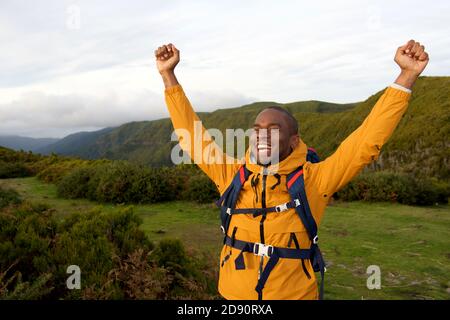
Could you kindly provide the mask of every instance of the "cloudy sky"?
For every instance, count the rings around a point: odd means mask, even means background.
[[[436,76],[450,75],[450,1],[361,1],[267,1],[261,0],[229,1],[86,1],[35,1],[1,0],[0,21],[0,37],[2,44],[0,55],[0,134],[14,134],[36,137],[61,137],[77,131],[94,130],[127,122],[168,117],[164,101],[164,86],[156,69],[153,51],[162,44],[173,43],[181,50],[181,61],[177,68],[178,79],[197,111],[208,111],[259,101],[289,102],[314,99],[336,102],[352,102],[365,99],[394,81],[399,71],[393,60],[395,49],[411,38],[423,42],[432,59],[423,75]]]

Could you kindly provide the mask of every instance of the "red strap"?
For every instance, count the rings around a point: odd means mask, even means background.
[[[245,175],[244,166],[241,166],[240,171],[240,180],[242,185],[244,184],[245,180]]]
[[[298,172],[288,181],[287,186],[289,189],[293,183],[303,174],[303,169],[302,169]]]
[[[308,147],[308,150],[312,151],[316,153],[318,152],[313,148],[312,147]]]

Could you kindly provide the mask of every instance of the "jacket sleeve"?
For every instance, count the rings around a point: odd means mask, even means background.
[[[182,150],[188,154],[191,159],[216,185],[220,193],[223,193],[240,165],[237,160],[223,152],[221,148],[212,140],[211,136],[201,123],[184,92],[183,87],[179,84],[165,89],[165,99],[174,129],[178,137],[179,144]]]
[[[392,134],[407,109],[410,93],[392,87],[388,87],[373,108],[362,124],[342,142],[336,151],[322,162],[312,164],[309,166],[308,173],[309,178],[316,187],[318,191],[326,197],[339,190],[343,187],[362,170],[364,166],[377,159],[382,147]]]

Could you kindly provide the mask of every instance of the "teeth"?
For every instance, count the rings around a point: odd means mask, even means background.
[[[268,145],[264,144],[260,144],[256,147],[258,147],[258,149],[269,149],[270,147]]]

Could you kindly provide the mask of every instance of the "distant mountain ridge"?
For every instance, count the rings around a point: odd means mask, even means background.
[[[55,143],[61,139],[55,138],[33,138],[14,135],[0,135],[0,145],[15,150],[20,151],[18,150],[31,151],[35,152],[38,150],[51,144]]]
[[[383,148],[380,158],[371,168],[376,169],[392,169],[421,175],[434,176],[440,179],[449,180],[450,174],[449,162],[450,150],[450,77],[420,77],[414,87],[408,110],[391,138]],[[206,128],[217,128],[223,132],[227,128],[250,128],[257,114],[265,107],[275,105],[284,107],[290,111],[299,122],[301,136],[305,143],[315,148],[323,159],[331,154],[348,135],[359,126],[370,111],[384,90],[384,89],[361,102],[345,104],[338,104],[319,101],[306,101],[283,104],[272,102],[258,102],[234,108],[198,113]],[[172,165],[170,155],[172,148],[176,143],[170,141],[173,128],[169,118],[150,121],[131,122],[114,128],[106,128],[99,131],[73,134],[64,138],[57,142],[39,149],[43,153],[53,152],[66,155],[73,155],[91,159],[100,158],[125,159],[138,163],[155,166]]]
[[[36,152],[44,154],[48,154],[53,152],[58,154],[67,155],[72,155],[81,156],[84,149],[88,148],[95,143],[96,139],[102,135],[108,133],[115,128],[105,128],[100,130],[89,132],[78,132],[67,136],[57,141],[52,144],[47,145],[37,149]]]

